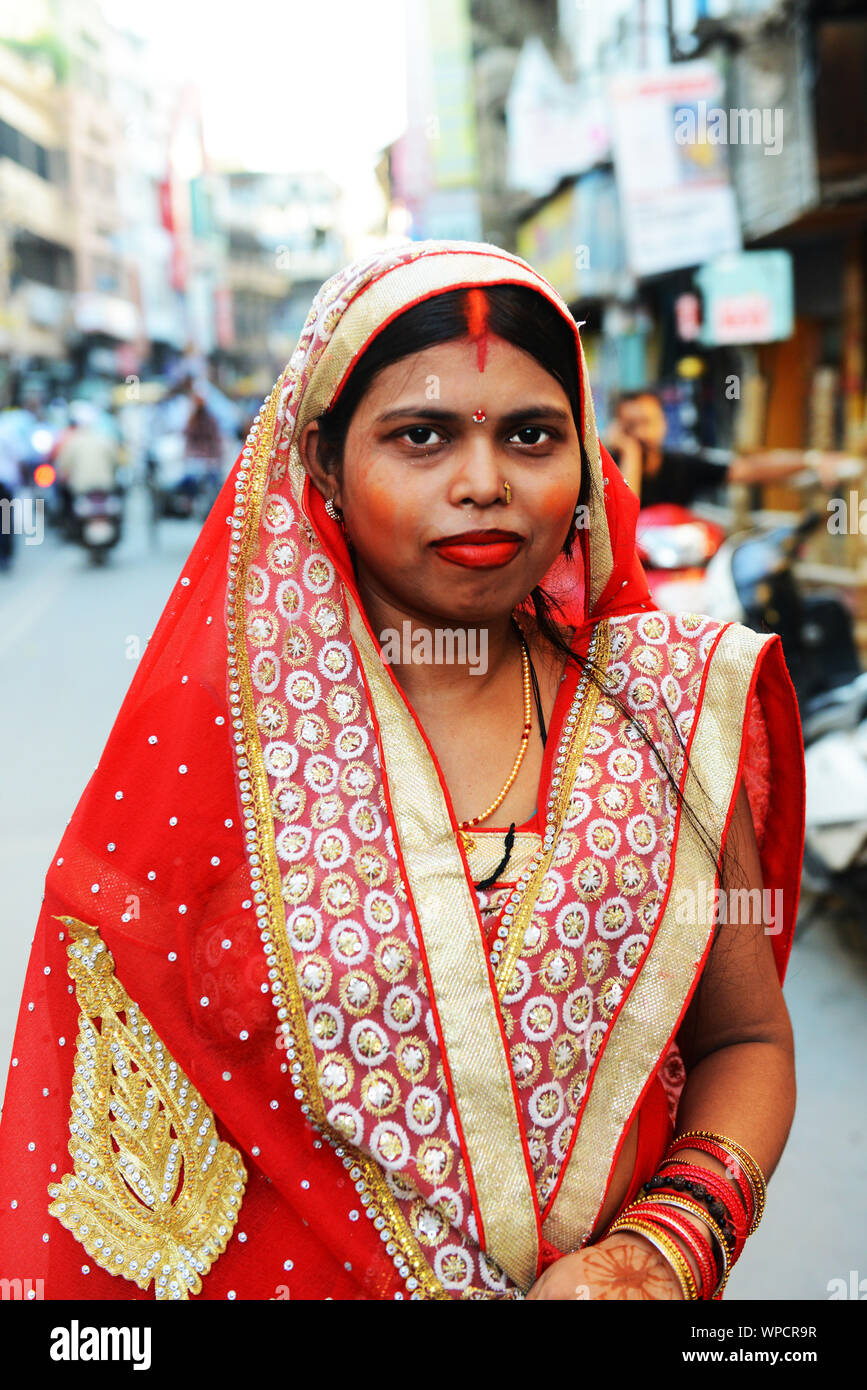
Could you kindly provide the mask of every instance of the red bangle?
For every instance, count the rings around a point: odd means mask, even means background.
[[[684,1192],[706,1209],[708,1213],[719,1225],[725,1236],[727,1249],[731,1251],[734,1247],[736,1236],[735,1226],[731,1216],[727,1193],[722,1201],[713,1188],[705,1184],[704,1177],[707,1170],[675,1160],[663,1160],[658,1172],[641,1190],[648,1194],[661,1190],[678,1193]]]
[[[714,1141],[700,1137],[675,1140],[668,1150],[669,1156],[679,1151],[689,1149],[704,1152],[716,1158],[725,1165],[728,1178],[736,1186],[746,1213],[748,1226],[753,1226],[755,1207],[754,1193],[745,1170],[736,1157]]]
[[[682,1146],[686,1140],[695,1138],[707,1140],[717,1144],[728,1154],[743,1171],[751,1190],[755,1212],[748,1234],[752,1234],[761,1222],[767,1197],[767,1181],[757,1161],[741,1144],[727,1136],[706,1130],[693,1130],[680,1133],[677,1137],[678,1144]]]
[[[715,1218],[697,1201],[690,1195],[666,1192],[656,1199],[660,1205],[681,1210],[699,1222],[699,1230],[707,1232],[712,1242],[714,1263],[716,1267],[719,1292],[724,1288],[732,1268],[728,1247],[722,1230]]]
[[[717,1286],[719,1279],[709,1236],[705,1236],[685,1217],[681,1218],[675,1209],[663,1207],[646,1199],[635,1204],[642,1220],[649,1219],[667,1228],[680,1239],[696,1260],[700,1273],[699,1298],[708,1302]]]
[[[733,1200],[734,1196],[731,1185],[719,1174],[698,1164],[690,1164],[680,1160],[666,1159],[660,1167],[659,1176],[664,1178],[667,1169],[674,1169],[676,1173],[701,1184],[723,1207],[727,1214],[733,1235],[733,1242],[731,1248],[732,1263],[739,1257],[747,1238],[748,1222],[739,1200]]]

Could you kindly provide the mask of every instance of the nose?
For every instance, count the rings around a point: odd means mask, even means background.
[[[455,469],[451,479],[449,490],[451,504],[462,506],[473,504],[481,507],[488,506],[504,497],[502,469],[498,451],[490,437],[476,426],[477,432],[464,440],[456,456]]]

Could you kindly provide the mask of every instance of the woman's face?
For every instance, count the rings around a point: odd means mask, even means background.
[[[479,370],[476,344],[467,338],[432,347],[382,369],[357,407],[347,434],[342,469],[335,495],[354,549],[360,588],[407,613],[477,623],[508,615],[540,581],[562,547],[575,512],[580,482],[580,443],[566,392],[533,357],[502,339],[489,334],[484,370]],[[512,491],[507,505],[505,481]]]

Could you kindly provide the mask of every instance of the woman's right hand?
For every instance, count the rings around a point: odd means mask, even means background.
[[[619,422],[613,420],[603,441],[608,449],[617,453],[616,461],[627,485],[640,497],[642,471],[642,448],[638,439],[625,431]]]
[[[673,1268],[652,1243],[637,1233],[617,1232],[575,1253],[564,1256],[546,1269],[527,1294],[527,1300],[631,1300],[674,1301],[684,1299],[681,1287]]]

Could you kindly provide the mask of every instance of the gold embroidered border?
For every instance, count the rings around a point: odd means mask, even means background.
[[[534,872],[518,905],[496,974],[497,986],[500,999],[506,993],[530,923],[542,884],[554,858],[557,839],[556,834]],[[568,743],[555,810],[556,831],[558,835],[567,815],[577,772],[583,758],[587,737],[594,716],[600,693],[598,686],[588,680],[579,715]],[[598,623],[594,661],[594,665],[607,672],[610,653],[610,635],[608,621]]]
[[[561,1185],[543,1228],[545,1236],[561,1250],[577,1250],[588,1238],[601,1208],[618,1141],[632,1117],[638,1099],[671,1036],[713,929],[713,914],[708,915],[705,895],[693,891],[708,873],[708,854],[685,816],[681,817],[676,846],[672,847],[673,872],[665,912],[631,990],[608,1035]],[[710,660],[704,697],[695,721],[684,793],[688,803],[716,839],[721,835],[734,790],[750,680],[763,646],[770,640],[736,624],[725,629]],[[676,920],[682,891],[691,891],[697,899],[697,923],[685,927]],[[709,797],[703,806],[695,772]]]
[[[396,831],[402,849],[409,889],[417,908],[445,1050],[484,1229],[485,1252],[522,1288],[527,1289],[535,1279],[538,1255],[538,1233],[535,1196],[525,1158],[509,1060],[503,1042],[490,982],[488,960],[475,897],[466,877],[436,767],[415,724],[392,683],[354,602],[349,598],[350,630],[363,664],[375,711],[387,767]]]
[[[595,413],[585,354],[578,334],[583,407],[582,418],[583,440],[593,483],[590,496],[590,517],[587,535],[588,541],[589,575],[584,576],[588,595],[588,612],[591,616],[596,603],[606,587],[613,570],[613,556],[610,529],[606,510],[599,438],[595,421]]]
[[[287,936],[281,877],[277,861],[269,784],[256,722],[252,683],[246,642],[245,601],[248,568],[257,550],[260,519],[266,491],[282,378],[275,385],[263,414],[252,457],[247,464],[250,475],[245,525],[234,595],[229,597],[230,612],[235,621],[236,660],[241,698],[243,730],[253,792],[248,808],[255,821],[255,842],[247,842],[248,853],[257,852],[265,877],[267,922],[274,954],[284,1003],[303,1071],[303,1086],[296,1080],[294,1089],[303,1089],[312,1119],[340,1156],[345,1151],[363,1176],[362,1204],[375,1210],[374,1223],[379,1231],[385,1225],[417,1282],[422,1297],[440,1299],[449,1297],[433,1272],[374,1159],[357,1148],[329,1124],[319,1086],[316,1061],[308,1030],[303,998],[299,990],[294,955]]]
[[[491,831],[475,828],[466,850],[467,858],[473,883],[485,880],[497,867],[504,856],[504,833],[500,831]],[[507,867],[503,872],[503,883],[513,883],[522,873],[530,870],[541,839],[537,832],[516,832],[514,843]]]
[[[156,1299],[184,1300],[201,1291],[202,1278],[225,1249],[237,1221],[247,1177],[239,1152],[216,1136],[215,1117],[114,974],[114,961],[95,927],[68,916],[57,916],[69,931],[68,968],[80,1009],[71,1106],[69,1151],[75,1170],[47,1188],[53,1200],[48,1209],[103,1269],[146,1290],[153,1282]]]
[[[232,611],[235,619],[236,661],[241,692],[243,731],[253,789],[253,801],[249,808],[255,820],[256,843],[247,847],[258,852],[266,876],[267,918],[273,948],[278,958],[278,966],[295,1047],[301,1057],[311,1109],[318,1124],[327,1124],[323,1100],[317,1084],[317,1065],[307,1030],[303,1000],[298,988],[293,955],[286,935],[281,873],[278,866],[274,836],[270,788],[259,738],[246,640],[246,613],[245,602],[248,568],[257,550],[260,519],[264,502],[281,382],[277,382],[264,413],[250,466],[250,480],[246,526]]]

